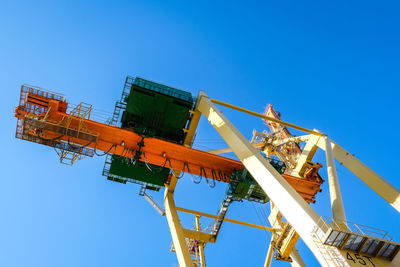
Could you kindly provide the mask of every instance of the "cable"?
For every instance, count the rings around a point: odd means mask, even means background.
[[[135,165],[137,161],[137,159],[135,157],[135,152],[137,152],[133,149],[131,148],[129,149],[128,150],[128,155],[127,160],[129,160],[128,165]],[[130,152],[130,156],[129,154]]]
[[[226,175],[226,174],[221,172],[220,170],[219,173],[218,173],[221,178],[222,176],[223,182],[229,183],[228,182],[230,181],[230,177]]]
[[[157,169],[150,167],[149,163],[145,155],[145,152],[142,152],[143,156],[144,162],[146,166],[150,171],[154,173],[158,173],[162,171],[165,167],[168,159],[167,157],[164,163],[163,166],[161,166]]]
[[[217,175],[218,174],[214,171],[216,170],[211,170],[212,176],[213,179],[219,181],[221,181],[221,177]]]
[[[85,148],[93,142],[89,141],[89,143],[85,145],[82,146],[73,144],[70,143],[70,139],[68,139],[67,142],[70,147],[75,151],[73,152],[77,152],[74,150],[78,150],[80,152]]]
[[[255,211],[256,215],[259,220],[261,225],[264,225],[264,222],[261,217],[263,216],[261,215],[260,215],[254,203],[252,202],[250,202],[252,206]],[[266,235],[268,239],[268,231],[266,230],[264,231],[263,231]]]
[[[181,175],[179,177],[175,176],[174,172],[175,172],[172,167],[170,159],[167,158],[167,160],[169,163],[170,169],[172,173],[172,174],[176,179],[180,179],[184,176],[184,172],[185,164],[184,165],[182,172],[181,170]]]
[[[202,167],[200,167],[200,175],[203,175],[204,173],[204,177],[206,180],[207,185],[211,188],[215,188],[216,184],[214,179],[210,179],[213,181],[213,185],[210,185],[209,180],[207,177],[205,169]]]
[[[103,156],[109,153],[113,147],[115,148],[114,151],[113,155],[114,154],[117,146],[116,144],[113,144],[107,151],[102,154],[98,154],[96,149],[97,147],[97,143],[95,143],[94,149],[94,153],[98,156]]]
[[[194,176],[196,175],[193,175],[190,171],[188,164],[187,167],[188,172],[190,175],[192,182],[196,184],[200,184],[201,180],[202,182],[202,177],[201,176],[197,176],[201,178],[200,179],[198,182],[196,180],[195,182]]]
[[[134,150],[130,148],[125,148],[124,146],[124,159],[126,164],[129,165],[135,165],[136,161],[137,160],[133,161],[134,154],[133,153]]]

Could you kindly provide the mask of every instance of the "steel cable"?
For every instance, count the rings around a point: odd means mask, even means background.
[[[203,175],[204,173],[204,177],[206,180],[207,185],[211,188],[215,188],[216,184],[214,179],[210,179],[213,180],[213,185],[210,185],[209,180],[207,177],[205,169],[202,167],[200,167],[200,175]]]
[[[102,154],[98,154],[96,149],[97,147],[97,142],[94,147],[94,153],[98,156],[103,156],[109,153],[113,147],[115,148],[114,151],[113,155],[114,154],[117,146],[116,144],[113,144],[107,151]]]
[[[174,169],[173,170],[172,165],[170,159],[167,158],[167,162],[168,161],[171,172],[174,177],[179,180],[180,179],[184,176],[184,172],[185,164],[184,165],[182,172],[181,170],[181,174],[178,178],[174,173],[175,172]]]
[[[194,176],[196,175],[193,175],[190,171],[188,164],[187,167],[188,172],[190,175],[192,182],[196,184],[200,184],[201,180],[202,182],[202,177],[201,176],[197,176],[201,178],[200,179],[198,182],[196,180],[195,182]]]
[[[162,171],[165,167],[168,159],[167,157],[164,163],[163,166],[161,166],[157,169],[150,167],[149,163],[145,155],[145,152],[142,152],[143,156],[144,162],[146,166],[150,171],[154,173],[158,173]]]

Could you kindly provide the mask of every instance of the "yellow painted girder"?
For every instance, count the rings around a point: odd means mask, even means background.
[[[166,215],[171,234],[180,267],[181,266],[189,267],[194,265],[193,264],[187,245],[184,233],[184,229],[182,229],[178,215],[176,210],[175,203],[173,197],[173,193],[168,191],[168,188],[165,192],[164,200],[165,214]]]
[[[308,133],[313,134],[319,136],[325,136],[324,134],[316,131],[310,130],[306,128],[293,124],[262,114],[245,109],[228,103],[213,99],[209,100],[215,104],[217,104],[223,106],[251,115],[270,121],[295,129]]]
[[[198,231],[191,230],[187,229],[183,229],[183,233],[185,237],[192,239],[198,240],[203,242],[207,242],[215,243],[216,241],[214,236],[210,234]]]
[[[224,221],[246,226],[264,230],[274,232],[279,231],[279,229],[263,226],[255,224],[244,222],[237,220],[226,218],[224,218]],[[219,217],[217,216],[206,213],[192,210],[179,207],[176,207],[176,210],[179,211],[188,213],[205,217],[216,219]]]

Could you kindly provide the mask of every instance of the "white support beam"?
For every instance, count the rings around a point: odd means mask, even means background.
[[[399,189],[398,189],[383,178],[363,163],[358,159],[336,143],[332,141],[332,149],[334,157],[342,164],[361,180],[392,206],[400,213],[400,193]],[[318,145],[321,149],[326,150],[325,140],[320,139]]]
[[[292,266],[293,267],[306,267],[306,266],[297,249],[295,248],[294,248],[291,253],[290,256],[292,260],[291,264]]]
[[[183,267],[193,266],[193,262],[190,255],[184,234],[184,231],[182,227],[177,213],[175,204],[174,199],[174,192],[178,179],[175,177],[179,177],[181,171],[175,171],[171,178],[169,185],[166,185],[164,200],[165,215],[167,219],[178,260],[180,266]],[[184,146],[191,147],[195,134],[201,115],[197,108],[198,104],[198,100],[195,106],[195,110],[191,112],[193,117],[192,117],[189,128],[186,132],[186,136],[184,142]]]
[[[271,265],[273,254],[273,245],[272,241],[274,238],[274,234],[272,234],[271,241],[269,245],[269,247],[267,253],[266,259],[264,265],[264,267],[270,267]]]
[[[322,244],[317,245],[312,236],[312,232],[316,230],[322,234],[326,234],[328,230],[327,226],[323,224],[320,217],[294,189],[254,147],[249,142],[233,125],[210,100],[204,92],[201,97],[198,109],[209,121],[244,165],[264,191],[277,207],[300,236],[313,253],[322,266],[329,266],[329,262],[324,255],[323,250],[326,246]],[[344,258],[335,248],[329,249],[336,254],[336,257]]]
[[[171,234],[175,250],[178,260],[180,267],[192,267],[193,263],[191,258],[182,227],[177,213],[175,203],[173,197],[173,193],[168,191],[168,189],[165,190],[164,200],[165,214],[167,219]]]
[[[200,264],[201,267],[206,267],[205,257],[204,252],[204,244],[203,242],[199,242],[198,246],[199,250],[199,254]],[[195,217],[196,230],[200,232],[201,230],[200,219],[199,221],[200,217],[201,216],[197,215]]]
[[[333,220],[341,227],[347,230],[345,212],[342,197],[338,177],[334,158],[332,148],[332,143],[330,139],[326,137],[323,137],[325,144],[326,159],[327,167],[327,172],[329,184],[330,198],[331,202],[332,214]]]
[[[272,227],[280,229],[282,229],[283,225],[282,216],[278,209],[277,208],[273,203],[274,202],[270,201],[270,214],[268,217],[268,219]],[[296,248],[295,246],[290,254],[292,261],[291,263],[292,267],[306,267],[303,260],[302,259],[300,254]],[[274,237],[272,234],[272,239],[273,241]]]

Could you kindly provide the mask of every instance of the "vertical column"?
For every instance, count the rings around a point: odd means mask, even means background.
[[[295,248],[294,248],[291,253],[290,256],[292,260],[291,264],[292,266],[293,267],[306,267],[306,266],[297,249]]]
[[[171,177],[171,180],[169,185],[165,192],[164,201],[165,212],[173,241],[179,264],[182,267],[193,266],[193,262],[191,258],[183,231],[180,222],[176,209],[175,203],[174,202],[173,195],[178,179],[174,178],[179,176],[180,172],[176,171],[174,176]],[[199,98],[198,99],[196,105],[195,111],[191,112],[193,116],[188,130],[184,141],[184,145],[190,147],[201,116],[201,114],[197,109]]]
[[[165,215],[166,215],[170,230],[174,246],[177,256],[180,267],[192,267],[193,263],[190,255],[186,241],[180,222],[176,209],[173,197],[173,193],[169,192],[166,188],[164,199]]]
[[[341,227],[347,229],[346,222],[346,218],[344,208],[339,182],[333,154],[331,142],[330,138],[324,137],[325,141],[326,153],[327,171],[328,175],[329,185],[331,204],[333,218],[336,223]]]
[[[271,240],[268,250],[266,258],[264,265],[264,267],[270,267],[271,265],[273,253],[273,246],[272,241],[274,238],[274,234],[272,234]]]
[[[282,221],[281,216],[282,216],[278,209],[276,208],[272,201],[270,201],[270,207],[271,209],[270,214],[268,217],[268,219],[271,225],[271,227],[276,228],[282,229]],[[300,255],[300,254],[296,248],[295,246],[290,254],[292,261],[291,263],[292,267],[306,267],[306,266]],[[274,232],[272,235],[272,241],[274,238]]]
[[[206,267],[205,257],[204,250],[204,244],[203,242],[199,240],[199,244],[198,246],[199,250],[200,264],[201,267]],[[201,227],[199,219],[201,217],[198,215],[195,216],[196,226],[196,230],[200,232],[201,231]]]

